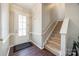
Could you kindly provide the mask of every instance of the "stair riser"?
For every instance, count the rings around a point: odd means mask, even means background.
[[[61,41],[60,40],[59,38],[52,38],[51,36],[51,40]]]

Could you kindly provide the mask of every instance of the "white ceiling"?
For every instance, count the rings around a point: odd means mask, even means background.
[[[16,5],[23,7],[27,9],[28,7],[28,9],[32,9],[36,4],[37,3],[16,3]]]

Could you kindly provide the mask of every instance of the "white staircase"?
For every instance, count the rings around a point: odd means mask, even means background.
[[[60,53],[60,41],[61,43],[60,32],[59,34],[62,23],[62,21],[58,21],[58,23],[55,28],[54,31],[51,36],[48,40],[45,46],[46,49],[52,53],[56,55],[59,55]]]

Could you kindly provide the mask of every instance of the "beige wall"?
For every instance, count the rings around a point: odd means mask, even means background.
[[[56,4],[56,9],[55,10],[58,22],[59,21],[64,20],[65,14],[65,4],[63,3],[56,3],[55,6]]]
[[[56,20],[59,21],[63,20],[65,16],[65,4],[58,4],[52,3],[54,4],[47,4],[45,3],[41,5],[43,6],[42,9],[42,20],[43,18],[42,22],[43,20],[43,26],[42,24],[43,28],[42,26],[43,30],[43,31],[53,22]],[[52,6],[51,7],[51,5],[52,5]]]
[[[74,3],[70,3],[72,4],[66,4],[66,18],[67,16],[70,20],[68,31],[68,36],[69,34],[68,38],[67,43],[67,48],[70,49],[71,49],[73,44],[73,40],[78,40],[79,32],[79,5]]]
[[[10,4],[10,18],[9,22],[10,20],[10,25],[8,26],[10,26],[9,30],[10,28],[9,32],[12,33],[14,33],[15,32],[14,25],[15,20],[14,20],[17,13],[21,14],[25,14],[29,16],[30,17],[31,16],[31,12],[29,10],[22,7],[15,4]]]
[[[50,4],[44,4],[46,3],[42,4],[43,8],[42,6],[42,31],[44,32],[50,24],[56,20],[57,20],[56,17],[57,19],[56,12],[56,8],[54,7],[56,7],[54,3],[53,6],[52,5],[50,9]]]

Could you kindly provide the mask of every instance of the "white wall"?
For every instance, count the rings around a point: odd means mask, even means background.
[[[38,33],[42,33],[42,4],[36,4],[38,5],[34,6],[32,13],[32,21],[33,23],[32,22],[33,28],[32,26],[32,31]]]
[[[41,37],[42,29],[42,4],[38,3],[39,4],[35,4],[37,5],[33,7],[32,12],[32,39],[33,43],[37,45],[37,46],[41,48],[42,46],[42,35]]]
[[[29,42],[29,35],[28,37],[29,33],[28,33],[30,30],[30,25],[31,27],[30,23],[31,19],[30,20],[31,16],[31,12],[29,10],[15,4],[10,4],[10,18],[9,22],[11,23],[9,25],[10,29],[9,27],[10,37],[10,46],[15,46],[13,45],[21,44],[27,42]],[[16,34],[18,34],[17,29],[18,31],[18,25],[17,27],[18,23],[17,21],[18,21],[17,15],[18,17],[18,14],[22,14],[27,16],[27,35],[23,37],[20,37]]]
[[[0,49],[3,49],[1,50],[0,51],[1,51],[0,55],[7,55],[8,50],[9,46],[9,4],[5,3],[2,3],[1,6],[1,14],[0,12],[1,16],[1,34],[2,42],[1,40],[2,43],[0,45],[1,45],[3,46],[0,46]],[[6,44],[6,42],[7,42],[7,43]]]
[[[2,33],[2,38],[5,39],[5,37],[9,35],[9,21],[8,23],[9,19],[9,8],[8,4],[1,4],[1,23],[2,27],[1,28],[2,30],[1,35]],[[4,7],[4,8],[3,9],[3,7]],[[6,30],[5,31],[5,29],[6,29]]]
[[[68,30],[68,34],[67,37],[68,35],[67,44],[67,48],[70,49],[71,49],[73,44],[73,40],[78,40],[79,32],[79,5],[74,3],[72,4],[73,3],[69,4],[66,4],[66,17],[69,17],[70,21]]]
[[[65,4],[54,4],[56,3],[52,4],[52,7],[51,4],[47,4],[45,3],[41,5],[43,6],[42,9],[42,13],[43,19],[42,17],[43,21],[43,28],[42,26],[43,30],[43,31],[53,22],[56,20],[60,21],[64,19],[65,13]]]
[[[59,21],[64,20],[65,14],[65,4],[63,3],[57,3],[55,4],[56,6],[55,12],[57,13],[57,20]]]
[[[51,10],[52,8],[49,9],[48,6],[50,4],[47,4],[43,3],[42,6],[42,31],[45,31],[49,25],[51,22],[52,24],[52,20],[54,19],[51,19],[50,14],[51,13],[53,12]],[[53,6],[53,8],[54,8],[54,7]]]
[[[1,37],[1,13],[0,15],[0,39]],[[1,3],[0,5],[0,14],[1,12]]]

